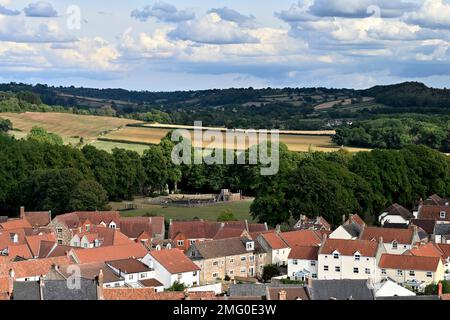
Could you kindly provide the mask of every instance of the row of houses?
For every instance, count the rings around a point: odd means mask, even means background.
[[[450,244],[445,243],[446,235],[435,233],[443,226],[450,226],[450,217],[442,213],[449,203],[436,195],[419,203],[412,213],[398,205],[393,205],[380,214],[380,227],[369,226],[357,215],[350,215],[335,229],[322,217],[309,218],[302,215],[292,231],[283,232],[278,228],[270,230],[266,224],[258,224],[245,221],[219,222],[198,220],[192,221],[170,221],[167,233],[163,217],[124,218],[117,212],[74,212],[51,218],[51,212],[27,212],[22,207],[18,219],[0,218],[0,297],[7,299],[26,299],[29,292],[35,292],[33,298],[52,299],[50,290],[65,291],[58,286],[78,278],[83,279],[77,286],[87,285],[90,289],[69,293],[66,298],[80,299],[80,294],[90,292],[98,299],[114,299],[138,296],[156,299],[168,298],[166,290],[178,282],[187,287],[183,299],[201,297],[200,291],[210,297],[223,292],[220,286],[234,281],[254,283],[262,278],[265,266],[276,265],[284,278],[300,281],[305,292],[302,299],[319,295],[308,289],[313,281],[363,281],[371,288],[401,286],[421,291],[426,285],[444,280],[449,272]],[[265,298],[294,296],[302,289],[279,289],[267,288]],[[432,230],[426,227],[426,222],[434,225]]]

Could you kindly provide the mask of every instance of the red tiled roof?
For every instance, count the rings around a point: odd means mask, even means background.
[[[201,269],[185,255],[181,250],[177,249],[171,249],[169,250],[153,251],[149,254],[156,260],[168,271],[172,274],[176,274],[180,273],[197,271]]]
[[[427,257],[423,256],[401,255],[383,254],[379,262],[379,267],[385,269],[411,270],[432,271],[436,271],[439,263],[440,259],[439,257]]]
[[[139,243],[132,243],[128,245],[122,245],[108,246],[89,249],[74,249],[70,252],[76,257],[76,261],[79,263],[102,262],[106,261],[124,259],[133,257],[136,258],[140,258],[144,257],[147,253],[147,251],[143,245]]]
[[[0,276],[9,276],[9,270],[13,269],[15,273],[15,278],[22,278],[39,276],[46,275],[51,269],[52,265],[63,265],[69,263],[69,259],[66,256],[62,257],[42,259],[13,262],[6,264],[0,264]]]
[[[360,237],[361,240],[377,240],[382,237],[384,243],[389,243],[395,241],[402,244],[410,244],[413,242],[414,230],[412,229],[405,229],[387,228],[369,227],[364,228]]]
[[[261,236],[270,246],[273,250],[275,250],[287,248],[289,247],[287,243],[282,239],[280,235],[274,232],[272,233],[267,233],[261,234]]]
[[[114,221],[118,226],[120,222],[120,216],[119,212],[113,211],[108,211],[104,212],[98,211],[93,211],[91,212],[74,212],[60,215],[56,217],[57,221],[64,223],[71,229],[80,227],[84,221],[88,220],[95,225],[99,225],[103,222],[108,225],[110,222]]]
[[[165,224],[164,226],[165,217],[122,217],[120,224],[120,231],[122,232],[130,238],[138,238],[143,232],[147,232],[152,238],[158,235],[164,236]]]
[[[9,278],[7,277],[0,277],[0,294],[3,293],[7,293],[9,290]]]
[[[42,241],[47,241],[51,242],[56,243],[56,238],[53,233],[48,233],[50,234],[46,234],[31,236],[26,236],[25,240],[29,247],[34,257],[40,256],[39,255],[39,251],[41,244]]]
[[[319,246],[293,246],[295,247],[291,247],[291,249],[290,253],[288,257],[289,259],[308,260],[318,260],[318,256]]]
[[[216,222],[212,221],[173,221],[169,228],[169,238],[173,240],[178,234],[182,234],[188,239],[213,239],[220,229],[236,229],[247,230],[247,226],[249,232],[260,232],[267,231],[266,224],[249,224],[245,221]]]
[[[24,212],[25,218],[33,227],[43,227],[48,225],[51,221],[51,213],[48,211],[44,211],[42,212]]]
[[[151,278],[153,279],[140,280],[139,282],[145,287],[161,287],[164,285],[156,279]]]
[[[442,206],[428,205],[424,205],[420,208],[419,215],[419,219],[431,220],[450,221],[450,206]],[[440,218],[440,213],[442,212],[446,212],[445,218]]]
[[[227,228],[223,228],[225,229],[220,229],[216,234],[213,239],[214,240],[226,239],[240,237],[245,233],[245,230],[243,229]]]
[[[4,223],[1,223],[0,225],[0,229],[7,230],[7,231],[15,229],[33,228],[32,227],[32,226],[27,220],[23,219],[11,219]]]
[[[148,268],[145,264],[135,259],[129,258],[128,259],[124,259],[111,261],[107,261],[106,264],[126,274],[134,273],[138,273],[150,271],[153,269]]]
[[[147,287],[145,288],[117,288],[111,289],[107,288],[103,289],[103,295],[105,300],[133,300],[137,301],[144,300],[185,300],[185,292],[166,292],[156,293],[153,287]]]
[[[298,231],[286,232],[280,234],[281,238],[291,247],[296,246],[316,246],[322,243],[322,237],[320,231],[310,230],[296,230]]]
[[[8,246],[8,256],[11,258],[19,257],[27,259],[32,259],[33,257],[32,253],[31,253],[29,248],[28,245],[24,244],[20,245],[12,245]]]
[[[332,254],[334,251],[338,251],[342,255],[349,256],[353,256],[357,252],[366,257],[375,257],[377,252],[378,246],[378,242],[374,241],[364,240],[354,240],[332,239],[327,239],[321,248],[319,254]]]

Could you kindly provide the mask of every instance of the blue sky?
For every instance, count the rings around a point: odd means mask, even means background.
[[[0,82],[15,81],[91,87],[118,87],[140,90],[177,90],[240,87],[252,87],[316,86],[361,88],[404,81],[421,81],[433,87],[447,87],[450,82],[450,0],[226,0],[182,0],[76,1],[72,0],[44,1],[0,0]]]

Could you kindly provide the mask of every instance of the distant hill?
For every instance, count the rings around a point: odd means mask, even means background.
[[[391,107],[404,109],[405,112],[450,112],[450,89],[437,89],[428,87],[422,83],[416,82],[406,82],[400,84],[385,86],[378,86],[362,91],[365,94],[375,98],[377,102]]]

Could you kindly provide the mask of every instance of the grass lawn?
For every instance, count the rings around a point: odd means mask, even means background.
[[[253,201],[241,201],[239,202],[232,202],[224,204],[219,204],[211,206],[192,208],[170,207],[164,207],[157,205],[145,205],[139,209],[127,211],[122,211],[121,215],[126,217],[129,216],[142,216],[148,213],[156,215],[163,216],[167,219],[184,220],[191,220],[196,217],[202,219],[215,221],[219,215],[227,209],[233,212],[237,219],[253,221],[253,219],[250,214],[250,206]],[[125,203],[111,203],[111,206],[116,210],[124,207]]]

